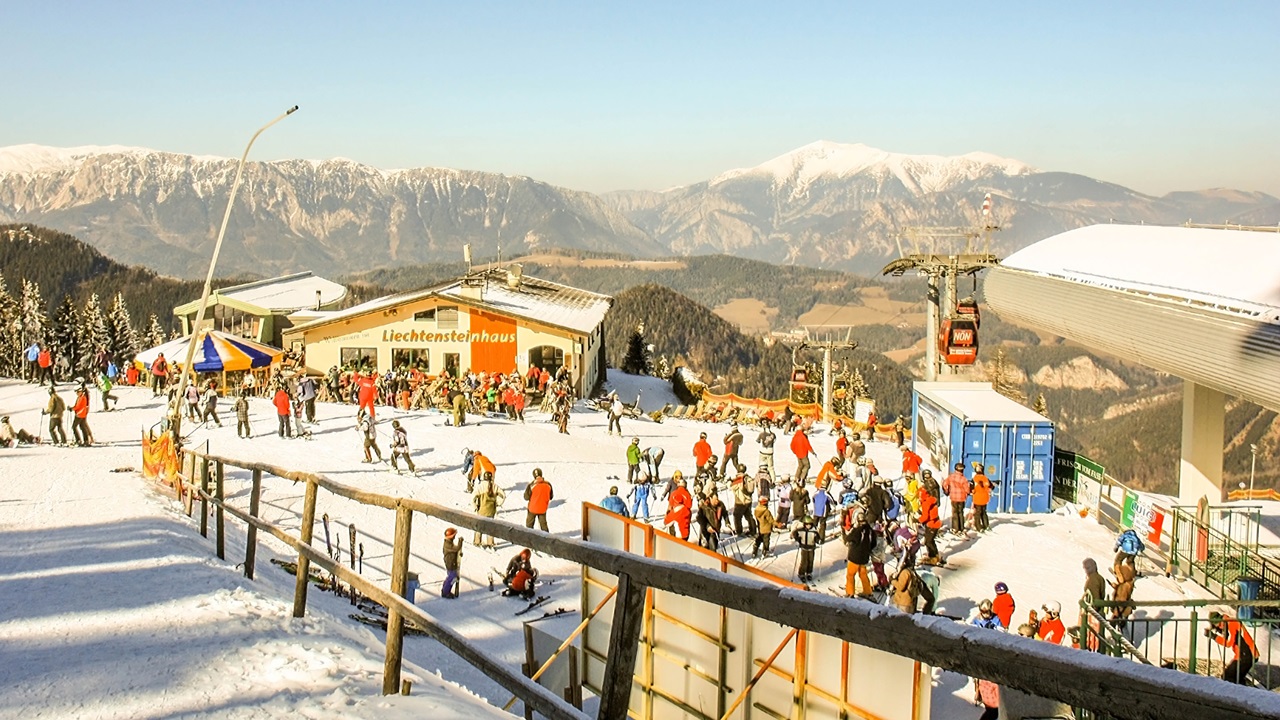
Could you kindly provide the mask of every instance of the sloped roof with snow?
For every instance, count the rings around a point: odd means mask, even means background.
[[[509,283],[506,270],[493,270],[454,280],[426,289],[386,296],[343,310],[324,314],[319,318],[295,326],[290,333],[313,328],[412,302],[434,297],[492,312],[524,319],[586,335],[600,325],[614,299],[608,296],[524,275],[518,282]],[[469,297],[463,287],[464,282],[484,283],[478,297]]]
[[[290,275],[267,279],[219,289],[215,293],[217,297],[241,302],[270,311],[286,313],[317,307],[317,292],[320,293],[320,305],[328,305],[340,300],[348,294],[346,288],[342,285],[314,275],[308,271]],[[175,314],[181,314],[198,309],[199,300],[175,308]]]
[[[1025,271],[1118,290],[1161,295],[1272,318],[1280,316],[1280,233],[1237,230],[1108,224],[1088,226],[1056,235],[1017,251],[1001,262],[1001,268]]]
[[[1049,419],[995,391],[990,383],[976,382],[915,382],[912,389],[957,416],[970,421],[981,422],[1014,422],[1049,423]]]

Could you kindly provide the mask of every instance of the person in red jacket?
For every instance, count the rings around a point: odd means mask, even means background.
[[[1009,593],[1007,585],[1003,582],[997,582],[994,587],[996,595],[992,602],[993,611],[1000,619],[1004,627],[1008,628],[1012,627],[1012,619],[1013,615],[1016,610],[1016,603]]]
[[[809,456],[817,456],[802,425],[796,431],[791,441],[791,449],[797,460],[797,467],[794,479],[798,487],[805,482],[810,466]]]
[[[707,439],[707,434],[704,432],[700,434],[699,440],[693,445],[693,454],[695,459],[697,470],[704,470],[713,455],[712,449]]]
[[[152,385],[153,397],[158,396],[164,388],[167,381],[168,367],[167,362],[163,353],[159,353],[157,357],[153,362],[150,369],[150,373],[152,377]]]
[[[942,486],[942,492],[948,495],[951,503],[951,531],[957,535],[964,534],[965,529],[964,516],[964,511],[970,492],[970,484],[968,479],[964,474],[964,463],[956,463],[953,472],[944,479]],[[1006,622],[1006,627],[1010,626]]]
[[[1256,660],[1258,652],[1253,638],[1238,620],[1225,618],[1222,613],[1213,610],[1209,617],[1211,627],[1205,630],[1206,636],[1210,637],[1218,644],[1234,651],[1234,659],[1225,668],[1222,676],[1223,680],[1242,685],[1249,684],[1248,675]]]
[[[938,511],[939,498],[934,494],[936,483],[932,481],[931,474],[926,474],[927,482],[921,482],[919,488],[920,508],[919,523],[924,527],[923,536],[923,541],[929,555],[922,564],[938,565],[945,564],[936,545],[936,537],[942,526]]]
[[[668,510],[664,517],[664,524],[669,533],[677,536],[687,541],[690,535],[691,519],[694,502],[691,494],[687,488],[681,472],[678,470],[673,473],[672,479],[676,486],[668,498]]]
[[[1051,601],[1041,606],[1046,616],[1039,622],[1038,636],[1041,640],[1060,645],[1065,635],[1065,626],[1060,618],[1061,604],[1055,601]]]
[[[72,409],[74,414],[72,426],[76,446],[90,446],[93,442],[93,437],[87,422],[89,407],[88,391],[86,387],[82,386],[76,390],[76,399]]]
[[[974,521],[975,529],[981,533],[985,533],[989,528],[988,506],[990,501],[993,488],[992,482],[983,472],[981,464],[975,462],[974,467],[972,499],[974,511]]]
[[[277,389],[273,399],[273,404],[277,410],[278,422],[278,433],[280,437],[293,437],[291,426],[292,405],[290,396],[288,392],[283,386]]]
[[[53,360],[51,350],[46,346],[42,345],[37,357],[37,364],[40,372],[38,384],[42,385],[47,378],[50,387],[54,387],[55,383],[53,372]]]
[[[375,412],[374,407],[377,396],[376,373],[371,373],[367,375],[362,375],[357,370],[356,377],[356,383],[358,387],[358,407],[366,410],[371,419],[375,417]]]
[[[549,532],[546,517],[550,502],[554,496],[552,485],[545,479],[540,468],[534,468],[533,473],[533,480],[525,489],[524,496],[528,504],[527,508],[526,527],[532,528],[536,519],[542,532]]]
[[[903,457],[902,472],[905,477],[918,477],[922,466],[922,458],[903,444],[900,448]]]

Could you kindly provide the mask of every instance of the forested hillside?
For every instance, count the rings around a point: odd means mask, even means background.
[[[732,392],[742,396],[774,399],[788,397],[792,361],[792,349],[781,344],[766,345],[760,338],[746,336],[707,308],[668,288],[653,283],[627,289],[616,296],[614,306],[606,320],[606,343],[610,366],[621,367],[631,334],[642,325],[645,342],[654,346],[653,359],[666,358],[670,366],[686,366],[699,375],[716,392]],[[887,418],[910,410],[911,377],[897,364],[876,353],[860,350],[840,352],[837,359],[843,368],[860,373],[879,404],[881,417]],[[797,358],[802,363],[816,361],[816,354],[808,351]]]

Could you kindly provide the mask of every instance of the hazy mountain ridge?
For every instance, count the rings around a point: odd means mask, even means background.
[[[640,256],[730,254],[770,262],[874,272],[898,252],[898,241],[907,226],[972,226],[984,223],[980,210],[983,193],[995,196],[994,220],[1004,229],[992,236],[992,250],[1003,255],[1049,235],[1097,222],[1269,224],[1280,221],[1280,200],[1262,193],[1227,190],[1171,193],[1159,198],[1077,174],[1040,171],[1021,162],[979,152],[953,157],[894,154],[860,145],[817,142],[750,168],[726,171],[706,181],[661,192],[623,191],[600,195],[558,187],[526,177],[439,168],[383,171],[351,160],[249,162],[231,220],[220,265],[229,271],[268,275],[306,269],[332,274],[461,259],[463,244],[470,243],[475,256],[516,255],[555,247]],[[50,148],[28,145],[0,148],[0,222],[34,222],[76,234],[112,258],[184,277],[199,277],[220,224],[237,161],[123,147]]]

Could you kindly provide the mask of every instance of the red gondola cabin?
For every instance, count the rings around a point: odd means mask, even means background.
[[[945,363],[951,365],[972,365],[976,360],[978,349],[978,343],[977,320],[963,317],[951,317],[943,321],[938,338],[939,352],[942,356]]]

